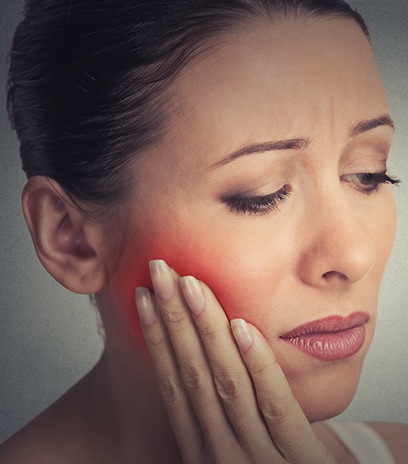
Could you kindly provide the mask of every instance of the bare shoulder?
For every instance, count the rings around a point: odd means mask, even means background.
[[[73,433],[73,425],[74,421],[78,424],[80,429],[81,424],[75,418],[64,406],[65,398],[63,397],[8,439],[0,446],[0,464],[55,464],[56,461],[60,464],[71,464],[78,455],[78,433]]]
[[[83,438],[86,434],[84,422],[84,405],[87,398],[85,384],[80,381],[47,409],[8,439],[0,447],[0,464],[53,464],[57,463],[64,464],[78,462],[78,456],[82,456],[81,462],[91,462],[86,458],[87,452]]]
[[[49,431],[41,416],[39,416],[3,443],[0,447],[0,462],[3,464],[20,464],[29,463],[38,464],[42,463],[47,464],[55,461],[54,442],[54,438],[49,436]],[[48,435],[49,440],[45,439]]]
[[[366,422],[369,425],[379,433],[387,444],[395,458],[397,464],[406,464],[408,461],[408,424],[384,422]]]

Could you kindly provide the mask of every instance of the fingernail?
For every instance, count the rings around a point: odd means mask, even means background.
[[[149,262],[149,266],[154,290],[155,294],[160,298],[164,300],[169,300],[175,295],[176,289],[173,276],[167,264],[162,260],[153,260]]]
[[[253,343],[253,339],[249,331],[247,323],[242,319],[233,319],[230,323],[233,334],[236,341],[240,349],[245,351],[250,348]]]
[[[156,321],[157,317],[157,313],[153,302],[150,293],[147,288],[143,287],[137,287],[135,292],[136,298],[136,304],[137,308],[141,321],[145,325],[149,325]]]
[[[180,278],[180,284],[182,291],[187,303],[194,314],[198,315],[204,310],[205,306],[205,299],[200,285],[197,279],[192,276],[185,276]]]

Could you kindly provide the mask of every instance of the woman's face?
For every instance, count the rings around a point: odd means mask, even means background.
[[[207,283],[216,295],[230,318],[242,317],[259,328],[272,347],[297,397],[310,420],[336,415],[347,406],[355,392],[363,361],[374,331],[379,286],[395,234],[395,215],[392,187],[384,184],[377,187],[375,179],[360,174],[385,172],[393,131],[386,99],[369,42],[353,20],[326,18],[290,20],[273,24],[265,21],[243,26],[226,37],[222,45],[190,66],[179,76],[171,91],[178,106],[171,117],[169,131],[162,143],[134,162],[135,189],[124,250],[100,299],[108,296],[132,330],[138,333],[134,294],[136,285],[149,285],[148,260],[162,258],[181,275],[191,274]],[[367,313],[365,344],[356,354],[340,359],[317,359],[285,341],[279,336],[305,323],[335,315],[345,317],[356,312]]]

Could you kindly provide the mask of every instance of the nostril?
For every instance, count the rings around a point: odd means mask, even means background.
[[[337,279],[343,281],[348,281],[349,279],[346,274],[336,271],[327,271],[329,272],[325,272],[322,276],[325,280],[330,281]]]

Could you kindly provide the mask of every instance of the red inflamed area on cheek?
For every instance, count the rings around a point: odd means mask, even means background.
[[[204,283],[211,289],[229,318],[244,317],[242,301],[242,283],[243,275],[239,271],[235,263],[230,263],[220,249],[210,249],[204,246],[200,247],[196,246],[194,250],[185,248],[177,253],[164,259],[180,276],[191,275]]]
[[[209,286],[226,312],[228,318],[244,317],[242,299],[242,280],[244,276],[238,272],[233,273],[236,263],[227,264],[220,249],[214,249],[204,245],[201,240],[200,245],[185,241],[180,236],[178,240],[166,240],[167,246],[163,241],[156,247],[150,246],[141,251],[138,246],[132,247],[128,250],[114,278],[113,284],[120,300],[120,304],[126,313],[126,317],[135,333],[138,341],[143,339],[137,313],[135,298],[135,290],[137,286],[143,286],[152,289],[152,285],[149,270],[149,261],[155,259],[164,259],[180,276],[191,275]]]

